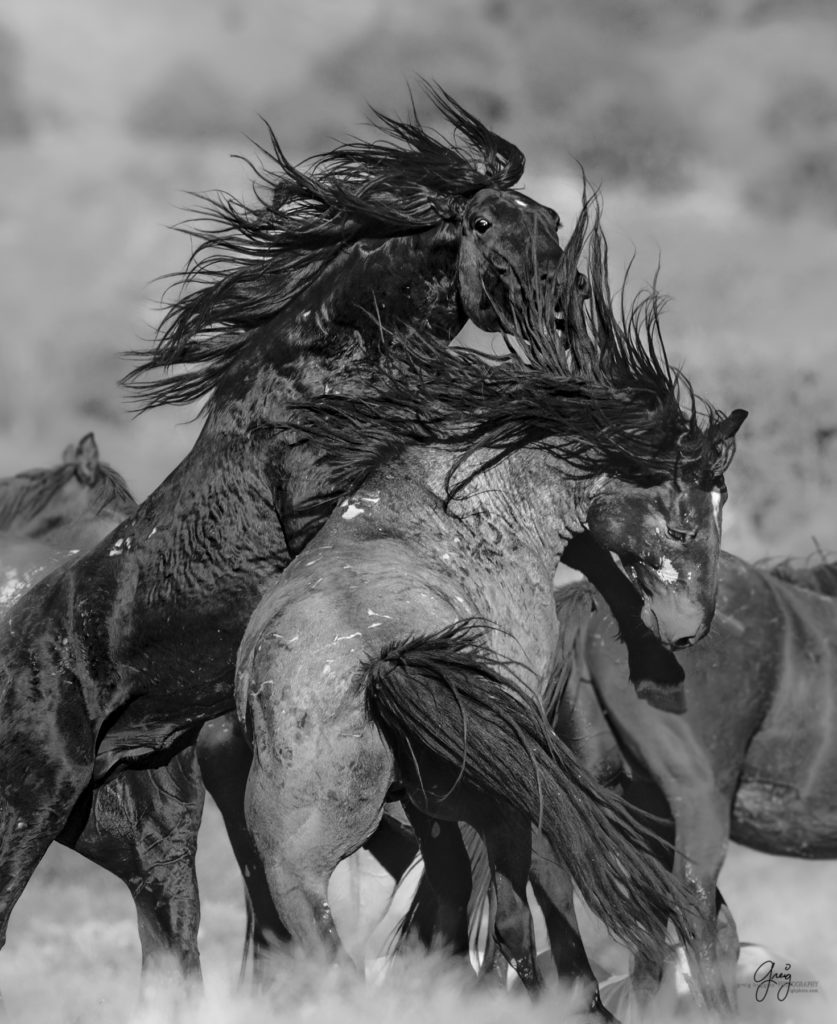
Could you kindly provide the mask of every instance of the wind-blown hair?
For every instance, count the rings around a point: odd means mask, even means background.
[[[256,176],[250,203],[223,192],[201,198],[196,219],[181,226],[197,243],[186,270],[173,281],[180,294],[170,302],[159,329],[157,342],[150,350],[131,353],[140,363],[122,379],[138,396],[140,410],[164,404],[184,404],[206,395],[239,353],[249,332],[268,320],[306,289],[339,253],[357,240],[405,236],[460,219],[467,200],[484,188],[510,189],[524,171],[524,156],[514,145],[495,134],[439,87],[422,82],[427,95],[452,129],[451,139],[421,125],[414,102],[404,122],[373,110],[371,124],[383,137],[374,143],[352,140],[296,166],[290,163],[269,126],[270,149],[259,147],[260,165],[248,161]],[[164,380],[140,381],[143,374],[179,364],[198,364],[195,368]]]
[[[341,489],[362,478],[374,465],[410,445],[453,445],[459,450],[448,475],[448,493],[452,496],[479,473],[527,445],[550,450],[582,475],[612,474],[643,485],[686,476],[709,484],[725,471],[734,451],[732,442],[716,437],[716,428],[726,417],[695,395],[686,376],[669,365],[658,323],[664,299],[652,288],[631,301],[614,302],[608,281],[607,248],[600,224],[601,207],[595,194],[585,205],[566,249],[556,293],[531,286],[514,316],[514,340],[508,340],[508,356],[493,359],[459,346],[441,353],[412,332],[403,344],[391,345],[382,378],[370,383],[368,396],[324,395],[295,405],[299,428],[323,448]],[[587,301],[578,290],[576,276],[582,255],[590,288]],[[480,452],[487,453],[478,468],[455,480],[466,460]],[[560,334],[555,324],[556,301],[565,315]]]
[[[76,472],[76,466],[70,463],[65,463],[49,469],[32,469],[10,477],[0,479],[0,531],[11,531],[20,526],[24,526],[42,512],[63,489]],[[108,464],[99,462],[97,466],[96,477],[89,489],[89,511],[93,516],[108,512],[128,516],[134,512],[137,505],[123,477]]]

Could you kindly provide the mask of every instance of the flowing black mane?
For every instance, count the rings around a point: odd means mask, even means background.
[[[184,404],[206,395],[237,355],[249,331],[268,320],[303,291],[341,250],[358,240],[410,235],[459,218],[466,200],[484,188],[509,189],[522,177],[524,155],[512,144],[492,132],[441,89],[424,83],[425,91],[453,130],[451,139],[421,125],[414,103],[407,120],[400,121],[375,111],[370,124],[384,136],[377,142],[349,141],[296,167],[290,163],[269,126],[270,148],[260,148],[261,165],[250,164],[256,176],[250,204],[224,192],[204,197],[196,218],[182,229],[198,242],[186,270],[174,281],[181,294],[169,304],[153,349],[131,353],[141,361],[123,380],[139,397],[141,410],[163,404]],[[139,381],[141,375],[178,364],[200,364],[197,368],[162,381]]]
[[[658,326],[663,300],[654,289],[614,305],[608,281],[606,244],[600,228],[600,206],[595,196],[586,203],[567,247],[557,298],[566,317],[561,334],[555,329],[554,295],[527,289],[528,300],[518,309],[508,356],[494,360],[464,348],[452,348],[441,354],[413,334],[408,345],[392,345],[388,369],[369,397],[325,395],[294,407],[301,416],[301,428],[328,453],[325,457],[342,489],[364,476],[374,465],[409,445],[448,444],[460,449],[447,482],[453,494],[473,477],[475,472],[453,484],[454,477],[466,459],[480,451],[490,451],[477,473],[530,444],[549,449],[584,475],[612,474],[644,484],[687,475],[709,483],[724,472],[734,450],[731,442],[717,440],[713,434],[724,416],[695,395],[686,377],[669,365]],[[582,254],[591,294],[585,302],[576,285],[576,274]]]
[[[73,464],[65,463],[49,469],[32,469],[11,477],[0,479],[0,531],[10,530],[17,524],[26,524],[42,512],[75,474],[76,468]],[[136,508],[136,503],[123,477],[106,463],[98,463],[96,478],[90,489],[89,511],[95,516],[115,506],[113,510],[129,516]]]

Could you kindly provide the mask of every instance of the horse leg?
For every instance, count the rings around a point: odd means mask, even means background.
[[[441,946],[454,955],[467,956],[469,948],[469,931],[468,904],[471,893],[471,866],[458,824],[454,821],[433,818],[410,802],[405,802],[405,810],[413,827],[424,863],[424,873],[413,903],[413,912],[406,934],[415,934],[426,949]]]
[[[396,883],[400,882],[406,872],[415,860],[419,852],[417,838],[409,824],[404,822],[395,813],[395,805],[390,804],[385,808],[383,818],[379,827],[364,844],[364,848],[373,855],[378,862],[390,875]]]
[[[276,911],[261,859],[246,824],[244,811],[246,786],[252,760],[252,753],[235,714],[208,721],[199,732],[197,752],[203,782],[219,809],[245,884],[248,922],[248,939],[252,942],[254,979],[258,982],[265,980],[269,951],[290,942],[290,934]],[[418,853],[417,841],[408,827],[385,813],[381,825],[363,845],[396,881],[400,880]],[[247,948],[245,944],[242,966],[242,978],[246,967]]]
[[[578,1004],[583,1012],[585,1022],[613,1022],[617,1019],[606,1009],[601,1001],[597,979],[592,970],[581,938],[574,908],[572,879],[556,858],[556,854],[541,832],[532,831],[532,862],[530,870],[530,879],[535,896],[543,913],[549,937],[552,956],[559,979],[573,988],[573,1005]]]
[[[0,949],[5,945],[8,923],[12,910],[45,852],[61,831],[71,811],[91,782],[93,762],[93,739],[85,709],[74,702],[75,691],[59,701],[54,717],[30,716],[25,720],[18,703],[10,707],[12,691],[10,686],[0,707],[0,878]],[[61,722],[61,733],[56,727],[56,720]]]
[[[533,922],[527,900],[526,889],[529,877],[532,855],[532,830],[529,821],[510,807],[504,808],[499,815],[495,805],[492,814],[483,816],[482,833],[485,843],[496,896],[495,935],[500,951],[516,972],[526,990],[533,994],[542,988],[543,981],[538,964]]]
[[[716,902],[716,881],[725,856],[729,834],[730,807],[728,799],[719,791],[709,755],[682,716],[649,707],[624,688],[601,686],[600,693],[611,714],[611,721],[620,738],[647,770],[667,801],[675,828],[675,850],[673,873],[686,884],[694,899],[697,913],[693,916],[694,938],[686,952],[692,978],[691,986],[696,1000],[704,1009],[722,1016],[734,1016],[736,1007],[735,960],[730,960],[732,950],[719,947],[717,933]],[[632,975],[635,994],[647,1005],[653,998],[662,979],[663,964],[649,964],[637,957]]]
[[[724,1018],[734,1018],[737,1010],[736,969],[738,954],[737,932],[728,907],[724,917],[724,937],[722,942],[719,932],[717,879],[725,857],[729,835],[729,802],[716,790],[713,779],[703,778],[697,773],[688,786],[677,785],[677,799],[661,785],[671,805],[676,829],[676,848],[673,869],[676,876],[684,880],[695,899],[697,911],[692,942],[686,950],[692,994],[703,1008]],[[671,783],[677,780],[666,779],[669,790],[674,789]]]
[[[736,924],[731,912],[720,891],[716,890],[717,899],[716,904],[716,942],[717,960],[719,968],[723,973],[723,982],[728,992],[737,993],[737,987],[736,970],[740,952],[740,943]]]
[[[362,709],[356,716],[344,708],[345,718],[325,721],[311,712],[298,711],[294,716],[273,713],[272,706],[255,700],[250,705],[254,755],[246,789],[245,806],[246,820],[265,870],[272,899],[281,920],[309,956],[329,962],[349,960],[338,934],[328,900],[327,885],[337,863],[357,850],[375,830],[381,819],[388,790],[394,778],[393,757],[377,730],[366,721]]]
[[[200,916],[195,857],[204,796],[193,745],[175,754],[167,764],[155,768],[126,770],[92,791],[89,798],[75,810],[58,840],[116,876],[127,885],[135,905],[142,953],[143,980],[145,984],[153,971],[154,977],[184,978],[199,984],[201,975],[197,936]]]
[[[219,809],[244,882],[248,922],[248,934],[242,959],[242,978],[246,967],[248,942],[252,942],[254,981],[265,981],[267,959],[271,949],[290,942],[290,934],[277,913],[261,860],[246,824],[244,811],[247,780],[252,760],[250,748],[234,714],[208,721],[200,731],[197,742],[197,755],[203,782]]]

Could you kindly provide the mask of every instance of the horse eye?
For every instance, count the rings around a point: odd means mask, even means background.
[[[684,543],[694,536],[693,532],[675,529],[668,527],[667,529],[667,533],[670,538],[680,543]]]
[[[482,217],[478,217],[472,224],[473,229],[480,235],[484,234],[491,226],[490,222],[486,219]]]

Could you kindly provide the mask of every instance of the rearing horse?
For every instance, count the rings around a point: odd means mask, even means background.
[[[381,329],[416,326],[442,350],[469,318],[491,329],[524,277],[536,271],[546,279],[556,273],[561,259],[557,214],[512,189],[523,171],[523,156],[438,89],[430,96],[455,133],[454,143],[426,131],[416,119],[378,118],[381,141],[342,145],[301,168],[290,164],[274,140],[252,207],[224,195],[209,202],[210,224],[193,229],[201,244],[183,279],[193,289],[171,305],[159,342],[130,376],[144,407],[208,397],[203,430],[190,454],[109,538],[23,595],[0,624],[0,942],[15,903],[50,842],[60,836],[127,881],[138,902],[145,961],[163,942],[175,948],[184,969],[198,971],[197,906],[193,873],[176,874],[169,865],[190,863],[194,852],[196,782],[187,800],[167,794],[138,773],[107,781],[126,766],[159,765],[192,743],[202,722],[231,710],[235,653],[253,607],[324,521],[337,496],[326,492],[309,443],[289,429],[290,403],[325,391],[362,393],[381,356]],[[167,379],[139,383],[141,373],[182,364],[189,368]]]
[[[536,703],[510,678],[517,670],[535,687],[556,667],[558,628],[552,594],[553,573],[569,538],[587,524],[597,542],[623,555],[651,595],[663,581],[660,609],[673,605],[697,638],[711,621],[719,545],[722,475],[742,413],[726,418],[708,409],[708,423],[680,405],[680,381],[657,346],[656,297],[632,308],[626,325],[616,320],[604,286],[603,244],[593,247],[592,344],[579,343],[591,323],[570,299],[563,339],[545,330],[523,344],[525,360],[512,359],[488,372],[477,356],[455,351],[421,363],[415,339],[406,339],[410,372],[395,374],[389,389],[368,400],[328,395],[306,404],[314,419],[306,425],[339,481],[362,467],[363,486],[344,499],[321,532],[260,603],[245,633],[238,656],[237,705],[254,751],[245,808],[281,919],[309,954],[342,954],[327,898],[328,879],[337,864],[373,834],[388,799],[401,798],[416,830],[429,873],[448,891],[453,883],[441,843],[445,822],[469,821],[486,841],[498,897],[497,939],[528,985],[539,985],[525,895],[532,826],[540,826],[602,920],[636,950],[662,950],[667,911],[685,928],[665,879],[637,849],[623,809],[583,775],[539,722]],[[474,618],[493,626],[475,643]],[[399,439],[408,450],[380,464]]]

